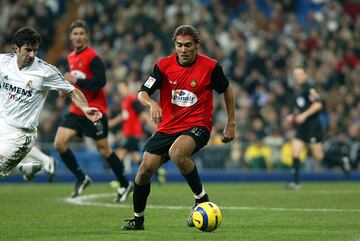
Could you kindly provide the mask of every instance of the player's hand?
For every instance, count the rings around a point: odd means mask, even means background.
[[[294,124],[295,119],[294,118],[294,114],[291,114],[287,115],[285,119],[288,124]]]
[[[86,117],[94,123],[95,123],[100,119],[101,119],[103,115],[102,114],[97,108],[93,107],[87,107],[83,110],[84,112]]]
[[[72,84],[76,84],[77,80],[75,76],[72,74],[68,72],[67,71],[64,75],[65,78]]]
[[[301,114],[296,115],[295,118],[294,122],[297,124],[301,124],[305,122],[306,118],[306,116],[305,115],[301,113]]]
[[[67,93],[63,91],[58,91],[58,96],[63,99],[65,99],[67,97]]]
[[[226,126],[223,132],[223,137],[221,137],[221,142],[226,143],[228,143],[232,141],[235,137],[235,124],[231,124],[233,125],[226,125]]]
[[[161,122],[162,118],[162,111],[159,105],[155,102],[153,102],[150,106],[150,118],[155,124],[159,124]]]

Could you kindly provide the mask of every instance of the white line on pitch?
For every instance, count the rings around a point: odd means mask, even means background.
[[[222,206],[221,209],[226,210],[251,210],[272,211],[291,212],[295,211],[306,212],[360,212],[360,209],[343,209],[321,208],[292,208],[270,207],[260,207],[238,206]],[[75,198],[66,198],[63,200],[67,203],[76,205],[89,206],[115,207],[116,208],[132,208],[132,205],[126,204],[114,204],[102,202],[92,201],[101,198],[107,198],[115,196],[112,192],[111,194],[95,194],[85,195]],[[147,205],[147,208],[160,209],[171,209],[175,210],[182,209],[189,209],[189,206],[181,206],[159,205]]]

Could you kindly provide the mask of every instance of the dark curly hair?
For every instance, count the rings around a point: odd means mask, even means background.
[[[14,44],[18,46],[19,48],[22,46],[27,44],[33,46],[40,46],[41,42],[41,37],[39,33],[32,28],[30,27],[22,27],[24,28],[20,28],[13,36],[12,40],[12,44]]]

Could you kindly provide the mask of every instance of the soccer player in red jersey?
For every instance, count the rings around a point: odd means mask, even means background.
[[[116,143],[116,152],[120,159],[124,160],[128,154],[129,154],[132,161],[139,165],[141,164],[141,160],[140,147],[141,142],[144,137],[144,123],[151,131],[156,129],[156,125],[150,119],[144,108],[138,100],[136,95],[125,81],[121,81],[118,85],[118,89],[121,97],[119,104],[121,109],[121,112],[113,118],[109,120],[109,127],[112,128],[120,123],[122,125],[121,132],[121,139],[120,143]],[[165,169],[159,169],[156,174],[159,183],[161,184],[165,182]]]
[[[104,116],[94,125],[87,120],[77,106],[71,104],[70,111],[65,117],[56,134],[54,145],[61,158],[72,173],[76,176],[77,180],[74,190],[70,197],[75,197],[81,194],[84,189],[91,183],[91,179],[80,169],[75,156],[69,147],[69,143],[73,137],[84,134],[94,140],[97,148],[101,155],[108,163],[121,185],[117,192],[116,202],[123,202],[133,190],[133,185],[124,174],[124,165],[110,147],[107,139],[108,133],[107,104],[103,88],[106,82],[105,67],[102,61],[95,51],[95,50],[88,46],[89,38],[89,32],[86,23],[82,20],[76,20],[71,24],[69,29],[70,39],[74,49],[68,56],[68,61],[70,72],[65,74],[66,79],[70,81],[73,85],[82,90],[89,104],[99,109]]]
[[[142,104],[150,109],[150,116],[154,122],[158,124],[157,130],[146,143],[142,163],[139,168],[135,180],[133,197],[134,217],[127,222],[121,230],[144,230],[144,215],[147,199],[150,192],[151,177],[160,165],[171,159],[178,168],[190,187],[195,197],[195,206],[203,202],[210,201],[202,185],[195,163],[189,157],[206,145],[209,139],[212,127],[213,101],[213,90],[224,94],[224,100],[227,111],[227,123],[223,132],[222,142],[227,143],[233,140],[235,135],[235,107],[233,90],[222,69],[218,62],[204,55],[198,53],[200,42],[198,30],[189,25],[182,25],[175,30],[173,38],[176,54],[160,59],[155,65],[149,77],[143,84],[138,94],[138,99]],[[150,97],[156,90],[160,90],[160,97],[159,104]],[[188,221],[188,226],[193,227],[192,211]]]
[[[118,85],[119,92],[121,97],[119,104],[121,109],[121,113],[120,113],[112,119],[109,120],[109,127],[112,128],[118,124],[122,124],[121,133],[123,138],[125,136],[125,143],[118,147],[116,151],[120,159],[124,159],[128,153],[131,155],[131,159],[140,165],[141,160],[141,156],[139,153],[139,148],[140,142],[144,135],[144,132],[142,122],[142,116],[146,116],[143,112],[143,108],[144,109],[137,99],[136,94],[131,92],[127,83],[125,82],[120,82]]]

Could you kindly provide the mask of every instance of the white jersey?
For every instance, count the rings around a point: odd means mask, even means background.
[[[51,65],[36,57],[32,65],[25,67],[20,70],[17,64],[17,56],[14,54],[0,54],[0,114],[7,123],[19,128],[34,129],[37,127],[40,113],[42,109],[49,90],[61,90],[67,93],[71,92],[74,88],[71,83],[67,81],[55,66]]]

